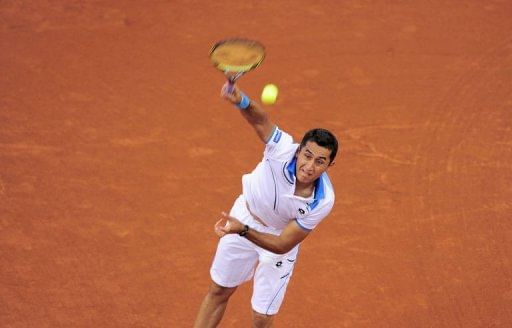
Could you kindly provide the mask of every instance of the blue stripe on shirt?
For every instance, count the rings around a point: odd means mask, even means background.
[[[300,223],[298,220],[299,219],[295,219],[295,221],[299,227],[303,229],[304,230],[308,231],[308,232],[313,230],[311,229],[309,229],[304,226],[301,224]]]

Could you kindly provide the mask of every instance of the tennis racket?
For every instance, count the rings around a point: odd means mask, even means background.
[[[228,39],[217,42],[212,48],[210,52],[210,58],[215,67],[224,73],[228,81],[228,92],[232,93],[236,81],[244,74],[254,69],[260,65],[265,57],[265,49],[263,45],[257,41],[246,39],[236,39]]]

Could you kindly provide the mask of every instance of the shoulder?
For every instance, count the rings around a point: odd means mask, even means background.
[[[265,156],[274,158],[279,159],[287,159],[294,154],[297,149],[298,144],[294,143],[293,137],[289,134],[276,126],[273,131],[266,143],[265,150]]]
[[[329,177],[327,172],[324,172],[321,176],[320,178],[324,186],[324,188],[326,195],[327,200],[332,201],[330,202],[334,203],[335,195],[334,188],[332,183]]]
[[[303,217],[298,217],[296,220],[299,225],[305,229],[312,230],[324,219],[330,214],[335,202],[335,196],[333,186],[326,172],[319,178],[317,183],[313,202],[309,204],[309,212]]]
[[[326,171],[319,178],[316,185],[316,189],[315,200],[318,200],[318,206],[326,206],[332,209],[335,199],[335,194],[333,185]]]

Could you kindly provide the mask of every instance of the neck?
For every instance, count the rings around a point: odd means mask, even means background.
[[[315,184],[314,182],[312,183],[306,184],[302,183],[297,180],[296,183],[295,190],[294,194],[297,196],[305,197],[310,197],[313,193]]]

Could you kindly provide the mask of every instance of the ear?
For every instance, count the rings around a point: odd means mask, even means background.
[[[334,166],[336,162],[335,161],[331,161],[333,162],[329,163],[328,167]]]

